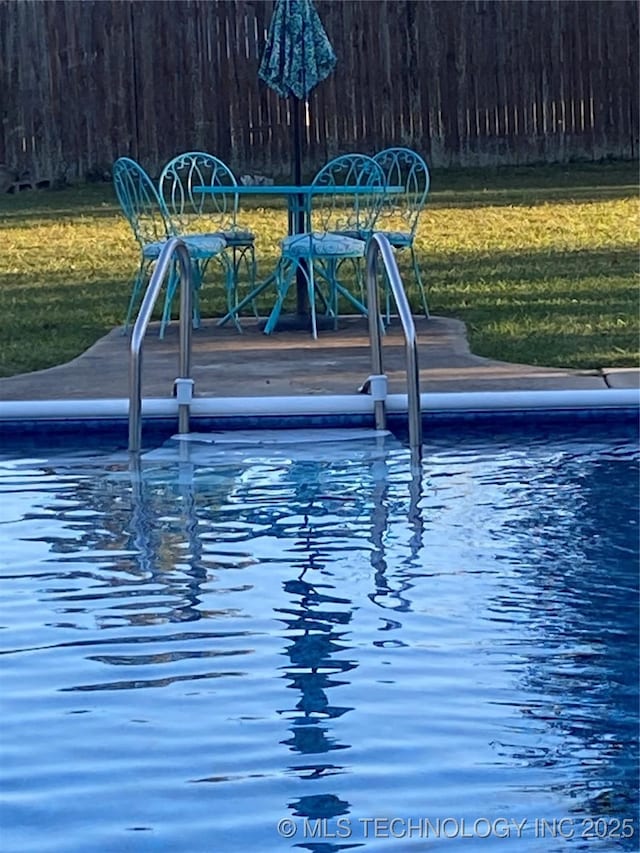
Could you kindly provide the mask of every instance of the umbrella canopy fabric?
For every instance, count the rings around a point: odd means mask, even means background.
[[[312,0],[276,0],[265,47],[257,75],[282,98],[293,98],[291,113],[293,136],[293,180],[295,185],[301,184],[302,159],[301,106],[311,91],[332,72],[337,62],[335,53]],[[299,270],[297,284],[297,311],[299,316],[306,315],[306,285],[303,274]],[[297,218],[296,231],[304,231],[304,214],[300,203]]]
[[[337,60],[331,44],[312,0],[277,0],[270,24],[267,41],[258,73],[260,78],[282,97],[294,97],[300,100],[306,99],[310,91],[329,75],[335,67]]]

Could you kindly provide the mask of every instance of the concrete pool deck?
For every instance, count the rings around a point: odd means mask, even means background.
[[[254,319],[243,320],[243,335],[231,325],[218,329],[214,320],[205,320],[200,329],[193,331],[192,368],[196,397],[257,397],[354,394],[371,373],[368,325],[363,317],[342,317],[339,330],[322,330],[315,342],[307,331],[280,331],[266,337]],[[633,368],[575,370],[514,364],[483,358],[470,353],[464,324],[456,319],[416,317],[422,392],[477,392],[636,389],[640,386],[640,370]],[[0,402],[57,400],[128,399],[129,338],[117,327],[72,362],[44,370],[0,380]],[[171,398],[178,369],[178,322],[172,323],[163,341],[158,338],[158,324],[151,324],[144,342],[142,398]],[[404,340],[399,320],[394,319],[383,339],[383,360],[391,394],[401,394],[406,392]]]

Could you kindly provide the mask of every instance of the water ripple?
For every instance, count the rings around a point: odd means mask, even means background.
[[[108,853],[122,850],[235,851],[425,849],[504,850],[636,850],[638,835],[638,436],[621,428],[582,427],[562,433],[430,436],[421,477],[411,477],[407,450],[393,443],[381,454],[297,459],[248,456],[184,464],[154,458],[139,478],[132,477],[123,457],[33,455],[0,462],[1,641],[3,737],[0,746],[3,850]],[[367,821],[395,818],[402,821],[488,821],[502,817],[523,824],[522,836],[433,837],[366,833]],[[562,819],[575,835],[542,836],[540,827]],[[295,838],[278,835],[278,820],[294,820]],[[587,819],[607,831],[591,838],[579,832]],[[615,834],[616,821],[631,821],[633,836]]]

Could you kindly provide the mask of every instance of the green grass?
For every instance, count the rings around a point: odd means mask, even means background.
[[[638,365],[639,329],[638,272],[638,169],[634,162],[560,167],[526,167],[434,173],[429,201],[421,219],[417,247],[433,314],[458,317],[467,323],[472,349],[477,354],[514,362],[580,368]],[[122,322],[139,252],[108,183],[0,197],[0,377],[62,364],[81,353],[103,334]],[[243,209],[243,222],[256,233],[260,270],[266,273],[277,259],[278,238],[286,232],[286,218],[282,204]],[[223,310],[223,297],[214,283],[204,284],[202,306],[204,315],[216,316]],[[414,307],[418,305],[405,254],[397,257]]]

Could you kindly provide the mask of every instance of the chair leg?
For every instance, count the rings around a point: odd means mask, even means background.
[[[195,330],[200,327],[201,323],[200,298],[200,293],[205,272],[208,265],[209,259],[199,262],[194,262],[193,267],[192,298],[193,302],[192,309],[192,326]]]
[[[327,282],[328,292],[326,299],[319,287],[315,288],[320,294],[325,307],[325,315],[334,319],[334,329],[338,328],[338,313],[340,286],[338,278],[338,270],[345,259],[337,260],[334,258],[327,258],[319,262],[317,269],[320,276]]]
[[[229,299],[227,299],[228,305],[228,316],[233,316],[236,324],[238,308],[238,296],[240,277],[240,268],[243,262],[247,271],[250,283],[249,291],[255,286],[255,279],[252,273],[250,262],[247,262],[247,254],[250,250],[250,246],[230,246],[230,253],[231,257],[230,264],[230,269],[232,284],[231,286],[235,293],[233,305],[229,304]]]
[[[244,263],[249,283],[249,292],[253,292],[256,286],[257,272],[257,267],[255,255],[255,248],[252,244],[240,247],[233,247],[233,272],[236,290],[238,287],[240,264]],[[250,300],[252,309],[256,320],[261,319],[254,299]]]
[[[243,250],[243,258],[248,271],[249,285],[251,290],[255,290],[257,275],[257,265],[254,245],[250,245]],[[254,298],[251,303],[252,309],[256,320],[260,320],[260,314],[258,310],[257,305]]]
[[[227,299],[227,316],[231,317],[238,332],[242,333],[242,328],[239,320],[238,311],[237,284],[237,269],[236,264],[235,249],[234,249],[232,262],[230,263],[224,254],[218,256],[224,272],[225,280],[225,288]]]
[[[168,281],[166,287],[165,297],[159,333],[159,337],[163,340],[165,333],[166,327],[171,323],[171,307],[179,279],[177,264],[174,262],[171,267]]]
[[[250,262],[250,278],[251,286],[254,290],[257,277],[257,264],[255,250],[255,246],[251,245],[249,248]],[[253,299],[252,304],[254,315],[258,321],[260,318],[260,314],[258,310],[257,303]]]
[[[359,287],[360,295],[360,301],[365,304],[366,301],[366,287],[365,274],[363,270],[363,266],[366,266],[365,259],[355,258],[357,259],[352,259],[354,267],[355,277]]]
[[[180,278],[177,262],[172,265],[167,285],[159,334],[159,338],[163,339],[165,334],[166,328],[171,322],[171,309]],[[207,261],[202,262],[201,268],[198,261],[192,262],[192,325],[194,329],[199,328],[201,320],[199,302],[199,295],[203,274],[206,267]]]
[[[337,273],[339,264],[334,260],[330,260],[328,266],[328,270],[330,278],[330,297],[332,305],[331,310],[334,322],[334,330],[337,330],[338,326],[338,305],[339,297],[337,277]]]
[[[144,283],[150,263],[142,260],[135,277],[127,309],[123,330],[123,334],[127,334],[129,330],[134,310]]]
[[[311,259],[306,266],[305,276],[307,280],[308,301],[309,303],[311,323],[312,335],[315,340],[318,337],[317,332],[316,309],[315,300],[315,285],[313,263]]]
[[[338,260],[333,260],[329,261],[328,265],[331,275],[332,300],[333,306],[332,312],[335,322],[335,328],[337,328],[338,318],[338,304],[341,286],[335,286],[339,284],[339,271],[342,264],[350,262],[352,266],[356,285],[360,295],[360,300],[355,300],[354,305],[364,305],[366,302],[366,290],[364,278],[360,263],[361,259],[356,257],[351,257]]]
[[[327,257],[316,262],[316,269],[318,273],[327,284],[328,288],[328,294],[326,298],[321,289],[317,288],[319,294],[325,306],[327,316],[332,316],[334,320],[334,329],[338,328],[339,308],[340,295],[360,313],[366,317],[368,313],[366,305],[355,297],[340,281],[338,276],[341,265],[348,260],[355,264],[358,258],[349,257],[343,258]]]
[[[270,334],[275,328],[288,291],[295,276],[298,266],[297,262],[286,259],[281,259],[274,273],[276,284],[276,299],[264,329],[264,334]]]
[[[316,266],[314,272],[314,287],[316,296],[321,302],[326,318],[332,315],[331,293],[330,288],[326,295],[324,290],[321,286],[320,279],[323,279],[328,282],[328,275],[326,269],[320,261],[315,261]]]
[[[262,282],[258,285],[234,307],[234,311],[228,311],[227,314],[218,321],[217,325],[222,326],[231,319],[247,305],[254,302],[257,296],[265,290],[270,285],[275,281],[277,281],[277,270],[272,273]]]
[[[410,250],[414,273],[418,286],[425,318],[430,319],[430,314],[426,297],[426,294],[419,268],[415,254],[414,247],[410,245]]]

